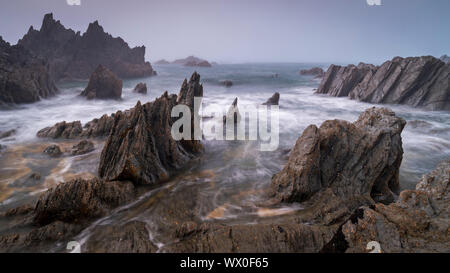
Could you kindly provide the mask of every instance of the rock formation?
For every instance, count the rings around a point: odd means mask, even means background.
[[[135,87],[133,91],[141,94],[147,94],[147,85],[144,83],[138,83]]]
[[[154,63],[160,65],[165,65],[170,64],[170,62],[164,59],[162,59]]]
[[[50,145],[44,149],[43,153],[48,155],[52,157],[57,157],[61,155],[62,155],[62,153],[61,148],[57,145]]]
[[[378,67],[361,63],[358,66],[350,65],[346,67],[331,65],[325,75],[316,93],[323,94],[327,94],[338,97],[346,96],[361,101],[375,103],[404,104],[416,107],[422,107],[428,110],[450,110],[450,64],[446,64],[440,60],[430,56],[419,57],[403,58],[397,57],[390,61],[388,61]]]
[[[448,55],[444,55],[440,57],[440,61],[441,60],[446,63],[450,63],[450,57]]]
[[[277,91],[276,93],[264,103],[262,104],[265,105],[279,105],[280,94]]]
[[[278,202],[303,202],[319,191],[330,187],[336,195],[344,199],[357,196],[381,202],[392,202],[394,198],[393,193],[398,193],[399,187],[398,175],[403,153],[401,137],[400,135],[406,123],[402,118],[396,117],[393,112],[385,108],[370,108],[360,115],[359,119],[355,123],[339,120],[333,120],[325,121],[318,129],[314,124],[307,127],[296,143],[291,153],[287,164],[282,171],[273,177],[271,187],[271,193]]]
[[[47,63],[43,60],[36,57],[27,50],[21,46],[12,46],[0,37],[0,104],[11,104],[30,103],[38,101],[42,98],[47,98],[55,95],[58,91],[50,75]]]
[[[300,70],[299,74],[302,75],[315,76],[315,78],[322,78],[325,74],[325,73],[323,69],[318,67],[313,67],[315,68],[307,69]]]
[[[233,83],[231,80],[223,80],[225,81],[220,81],[220,84],[226,87],[232,87]]]
[[[94,150],[95,149],[94,144],[93,142],[86,140],[81,140],[81,141],[72,147],[71,154],[74,155],[81,155],[86,154]]]
[[[100,64],[104,65],[110,69],[121,78],[126,78],[152,76],[156,74],[149,62],[145,62],[145,46],[140,47],[130,48],[127,43],[120,38],[114,38],[109,34],[104,32],[103,28],[96,21],[90,24],[87,30],[83,35],[70,29],[66,29],[59,21],[54,21],[52,13],[45,15],[40,30],[35,30],[31,26],[28,32],[18,43],[20,45],[29,50],[33,53],[46,59],[49,61],[51,74],[56,80],[67,79],[87,79],[97,67]]]
[[[103,65],[99,65],[90,77],[88,85],[85,89],[80,95],[84,96],[88,99],[120,99],[122,94],[122,81],[111,71]]]
[[[183,59],[178,59],[172,62],[174,64],[179,64],[184,65],[189,62],[194,63],[199,63],[205,61],[204,59],[201,59],[197,57],[193,56],[189,56]]]
[[[207,61],[196,62],[194,61],[189,61],[184,64],[184,66],[199,67],[211,67],[211,64]]]
[[[223,123],[226,123],[227,120],[232,121],[232,123],[237,124],[240,122],[241,118],[241,117],[238,106],[237,107],[238,102],[238,98],[235,98],[227,113],[223,118]]]
[[[114,125],[102,151],[98,172],[101,178],[108,180],[130,180],[137,184],[154,184],[168,179],[174,171],[182,167],[202,149],[200,141],[190,140],[175,141],[171,134],[171,127],[174,121],[171,117],[171,109],[178,104],[184,104],[191,108],[193,114],[194,97],[203,97],[203,88],[200,82],[200,75],[194,73],[191,77],[189,83],[185,80],[178,96],[165,94],[153,102],[142,105],[139,101],[136,106],[127,112],[116,112],[114,119]]]

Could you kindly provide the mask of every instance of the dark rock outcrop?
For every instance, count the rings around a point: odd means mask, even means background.
[[[55,95],[58,91],[50,75],[47,63],[43,60],[36,57],[27,50],[21,46],[12,46],[0,37],[0,104],[11,104],[30,103],[38,101],[42,98],[47,98]]]
[[[75,156],[76,155],[81,155],[86,154],[92,151],[94,151],[95,147],[93,142],[86,140],[82,140],[77,144],[72,147],[71,154]]]
[[[3,132],[0,131],[0,139],[8,138],[16,134],[16,130],[15,129],[11,129],[13,130],[10,130]]]
[[[147,94],[147,85],[144,83],[138,83],[135,87],[133,91],[141,94]]]
[[[90,77],[88,85],[84,91],[79,95],[84,96],[88,99],[120,99],[122,94],[122,81],[111,71],[103,65],[99,65]]]
[[[227,113],[223,118],[223,123],[226,123],[227,119],[228,120],[232,121],[232,123],[237,124],[240,122],[241,118],[241,117],[238,106],[238,100],[237,96],[234,100]]]
[[[113,127],[102,151],[99,167],[99,176],[107,180],[130,180],[137,184],[154,184],[167,179],[173,172],[182,167],[197,154],[201,151],[202,147],[199,141],[191,140],[174,141],[171,134],[171,127],[175,120],[171,118],[171,112],[173,107],[178,104],[183,104],[189,106],[194,119],[194,97],[203,97],[203,88],[200,82],[200,75],[194,73],[191,77],[189,83],[185,80],[178,96],[165,94],[153,102],[142,105],[139,101],[136,106],[127,112],[120,111],[115,114]]]
[[[67,79],[87,79],[100,63],[105,65],[121,78],[126,78],[152,76],[156,74],[149,62],[145,62],[145,46],[140,47],[130,48],[127,43],[120,38],[114,38],[109,34],[104,32],[103,28],[96,21],[90,24],[87,30],[83,35],[70,29],[66,29],[59,21],[54,21],[52,13],[45,15],[40,30],[35,30],[31,26],[28,33],[17,43],[37,55],[49,60],[51,74],[56,80]]]
[[[48,155],[52,157],[57,157],[61,155],[62,155],[62,153],[61,148],[57,145],[50,145],[44,149],[43,153]]]
[[[380,243],[381,252],[448,252],[450,248],[449,234],[450,230],[449,218],[450,214],[450,193],[449,189],[450,177],[450,161],[444,161],[436,169],[429,174],[424,176],[417,185],[415,190],[406,190],[401,193],[397,202],[389,205],[377,204],[371,207],[362,207],[358,217],[352,221],[347,221],[342,228],[342,232],[348,245],[347,252],[365,252],[367,242],[374,241]]]
[[[277,91],[276,93],[264,103],[262,104],[265,105],[279,105],[280,94]]]
[[[318,129],[314,124],[307,127],[297,142],[291,153],[287,164],[282,171],[273,177],[271,187],[271,193],[276,202],[303,202],[319,191],[329,188],[338,196],[343,199],[359,197],[382,202],[392,202],[394,198],[393,194],[399,190],[399,169],[403,154],[402,143],[400,135],[406,123],[402,118],[396,117],[393,112],[385,108],[370,108],[360,115],[359,119],[355,123],[339,120],[333,120],[325,121]]]
[[[133,184],[127,181],[106,181],[95,178],[90,180],[76,179],[58,185],[54,188],[49,189],[45,194],[41,196],[35,208],[33,221],[40,226],[43,226],[53,222],[60,221],[68,223],[82,223],[105,215],[109,210],[132,200],[135,196],[135,190]]]
[[[315,68],[307,69],[300,70],[299,74],[302,75],[315,76],[317,78],[322,78],[325,74],[324,70],[322,68],[318,67],[313,67]]]
[[[231,80],[223,80],[225,81],[220,81],[220,84],[226,87],[232,87],[233,83]]]
[[[331,65],[325,75],[316,93],[340,97],[345,96],[361,101],[374,103],[403,104],[415,107],[422,107],[428,110],[450,110],[450,64],[446,64],[440,60],[431,56],[425,56],[423,57],[416,57],[404,58],[398,57],[386,62],[378,67],[372,65],[360,64],[358,66],[350,65],[346,67]]]

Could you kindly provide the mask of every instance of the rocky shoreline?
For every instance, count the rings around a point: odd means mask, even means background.
[[[406,122],[388,108],[368,108],[354,123],[341,120],[327,120],[319,127],[312,125],[306,128],[295,145],[284,168],[273,176],[270,187],[263,191],[264,199],[259,205],[269,211],[287,203],[298,203],[303,209],[284,215],[268,217],[255,224],[229,224],[219,221],[198,221],[184,204],[197,201],[188,191],[181,193],[184,199],[162,208],[167,222],[164,232],[168,242],[159,246],[152,240],[145,222],[138,220],[125,222],[120,226],[114,225],[96,226],[82,248],[86,252],[286,252],[367,252],[367,242],[378,241],[383,252],[444,252],[450,250],[450,242],[445,238],[448,234],[450,161],[444,161],[418,183],[416,190],[399,191],[399,169],[403,154],[401,134]],[[113,209],[137,200],[141,186],[165,184],[190,161],[200,158],[204,148],[200,141],[174,141],[170,134],[171,119],[169,110],[179,103],[193,108],[193,97],[203,97],[203,87],[200,82],[200,75],[194,72],[189,81],[185,80],[178,95],[164,94],[152,102],[144,104],[138,103],[134,108],[92,121],[82,127],[80,122],[67,123],[63,122],[40,131],[39,136],[49,138],[83,139],[92,137],[107,138],[99,158],[98,178],[78,178],[62,183],[42,194],[37,202],[11,209],[0,216],[5,219],[14,219],[16,227],[26,232],[4,234],[0,236],[0,252],[24,252],[43,251],[47,245],[66,241],[76,236],[96,219],[108,215]],[[88,147],[87,143],[78,143],[73,149]]]
[[[403,104],[428,110],[450,110],[450,64],[440,60],[431,56],[405,58],[397,57],[378,66],[361,63],[357,66],[351,65],[344,67],[335,65],[331,65],[325,74],[321,83],[316,93],[321,94],[326,94],[337,97],[347,97],[361,101],[366,102],[382,104]]]

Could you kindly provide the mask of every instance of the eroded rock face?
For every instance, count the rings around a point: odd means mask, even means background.
[[[128,181],[112,181],[108,182],[96,178],[89,180],[77,179],[57,185],[57,186],[48,190],[45,194],[41,196],[35,208],[33,222],[40,226],[43,226],[56,221],[60,221],[68,223],[81,223],[103,216],[111,209],[132,200],[135,196],[135,190],[133,184]]]
[[[428,110],[450,110],[450,64],[447,64],[438,59],[431,56],[405,58],[397,57],[385,63],[378,67],[372,65],[362,64],[357,66],[351,65],[344,67],[331,65],[325,75],[316,93],[327,94],[338,97],[345,96],[365,102],[395,104],[404,104],[416,107],[422,107]]]
[[[134,89],[133,91],[141,94],[147,94],[147,85],[144,83],[138,83]]]
[[[127,43],[120,38],[115,38],[104,31],[97,21],[90,23],[87,30],[83,35],[70,29],[66,29],[59,21],[54,21],[52,13],[45,15],[42,25],[40,30],[34,30],[31,26],[28,33],[17,43],[37,55],[49,60],[51,74],[56,80],[67,79],[87,79],[93,72],[99,64],[105,65],[121,78],[143,77],[157,75],[149,62],[145,62],[145,46],[140,47],[130,48]]]
[[[348,247],[347,252],[364,252],[368,242],[373,241],[380,243],[382,252],[448,252],[450,248],[449,234],[450,230],[450,195],[449,191],[450,175],[450,161],[444,161],[436,169],[429,174],[424,176],[417,185],[416,190],[408,190],[402,191],[397,202],[389,205],[377,204],[372,207],[362,207],[360,214],[355,220],[346,222],[341,229]]]
[[[61,155],[62,155],[62,153],[61,148],[57,145],[50,145],[44,149],[43,153],[48,155],[52,157],[57,157]]]
[[[88,85],[85,90],[81,94],[81,96],[84,96],[88,99],[120,99],[122,94],[122,81],[111,71],[103,65],[99,65],[90,77]]]
[[[86,140],[82,140],[77,144],[72,147],[71,154],[75,156],[76,155],[81,155],[86,154],[92,151],[94,151],[95,147],[94,148],[94,143],[91,141]]]
[[[300,75],[304,75],[315,76],[317,78],[322,78],[325,74],[324,70],[322,68],[318,67],[313,67],[315,68],[300,70]]]
[[[264,103],[262,104],[265,105],[279,105],[280,94],[277,91],[276,93]]]
[[[58,91],[50,75],[47,63],[43,60],[36,57],[27,50],[21,46],[12,46],[0,37],[0,104],[11,104],[30,103],[38,101],[42,98],[47,98],[55,95]]]
[[[153,102],[142,105],[139,101],[136,106],[125,113],[120,111],[115,114],[114,125],[102,151],[99,167],[99,176],[107,180],[130,180],[137,184],[154,184],[168,179],[172,172],[182,167],[200,151],[202,147],[199,141],[184,140],[176,141],[172,138],[171,127],[174,121],[171,117],[172,108],[178,104],[184,104],[191,108],[193,114],[194,96],[201,97],[204,89],[200,83],[200,75],[194,73],[189,82],[185,80],[178,96],[165,94]]]
[[[377,201],[386,202],[393,202],[393,192],[397,192],[399,186],[398,175],[403,153],[401,137],[400,135],[406,123],[402,118],[396,117],[393,112],[385,108],[370,108],[360,115],[359,119],[355,123],[339,120],[333,120],[325,121],[318,129],[314,124],[308,127],[297,141],[291,153],[287,164],[282,171],[273,177],[271,187],[271,194],[277,202],[303,202],[319,191],[330,187],[335,194],[344,199],[360,196]]]

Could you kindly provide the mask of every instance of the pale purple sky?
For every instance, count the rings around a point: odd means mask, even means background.
[[[132,46],[143,45],[147,47],[146,59],[153,61],[163,58],[171,60],[192,55],[220,62],[337,62],[344,63],[364,61],[378,63],[396,56],[441,55],[450,53],[450,0],[381,0],[382,6],[369,6],[365,0],[184,0],[81,0],[81,6],[69,6],[65,0],[0,0],[0,34],[6,40],[14,44],[23,36],[31,24],[39,30],[44,13],[53,12],[55,19],[60,20],[67,27],[84,32],[91,21],[98,20],[105,30],[115,36],[120,36]]]

